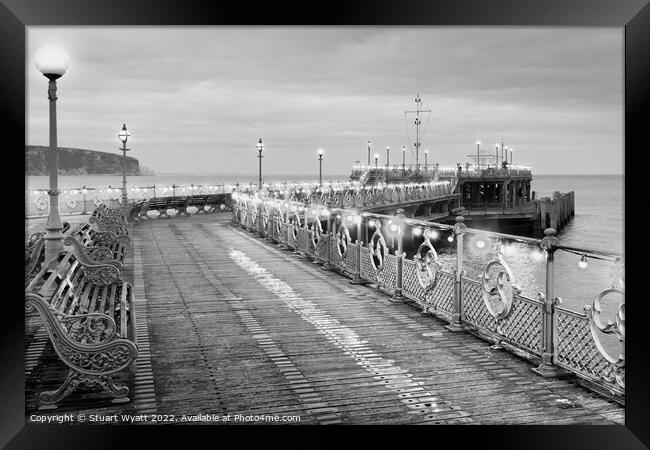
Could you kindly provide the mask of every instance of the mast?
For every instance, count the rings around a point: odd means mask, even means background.
[[[421,145],[419,135],[419,127],[421,124],[420,113],[425,112],[431,112],[431,110],[422,110],[422,101],[419,94],[417,94],[415,100],[416,106],[416,110],[412,111],[405,111],[405,114],[411,113],[415,113],[416,115],[415,123],[416,127],[416,142],[414,143],[416,154],[416,172],[419,172],[419,149]]]

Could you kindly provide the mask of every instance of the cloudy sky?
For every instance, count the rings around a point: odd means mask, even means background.
[[[623,97],[624,37],[622,28],[488,27],[30,27],[27,33],[27,145],[48,145],[47,82],[33,65],[35,52],[46,43],[64,46],[71,58],[70,69],[58,83],[58,133],[60,146],[118,152],[118,133],[124,121],[131,132],[130,155],[158,173],[257,173],[256,144],[261,137],[265,144],[264,172],[270,174],[306,174],[317,171],[317,149],[325,149],[324,174],[346,174],[355,160],[367,160],[367,142],[370,138],[385,162],[385,146],[391,146],[391,162],[398,162],[401,147],[415,141],[413,117],[405,122],[404,111],[414,107],[413,98],[419,93],[431,115],[423,115],[424,135],[421,149],[429,149],[429,161],[448,166],[467,161],[478,139],[490,153],[501,138],[515,149],[514,162],[532,165],[536,174],[623,173]]]

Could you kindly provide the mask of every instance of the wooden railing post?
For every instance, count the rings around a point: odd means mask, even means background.
[[[392,300],[402,300],[405,298],[402,293],[403,287],[403,262],[405,254],[403,250],[405,227],[406,226],[405,219],[404,210],[401,208],[397,210],[396,221],[398,238],[397,249],[395,255],[397,258],[397,273],[396,288]]]
[[[464,216],[456,216],[456,223],[453,228],[453,232],[456,240],[456,262],[454,282],[454,292],[452,317],[451,321],[445,328],[453,332],[457,332],[465,330],[461,317],[462,312],[463,288],[463,278],[464,274],[463,265],[463,247],[464,235],[467,228],[464,222]]]
[[[560,299],[555,297],[554,280],[554,255],[559,243],[555,228],[547,228],[544,232],[545,236],[540,244],[546,253],[546,294],[539,293],[538,296],[540,300],[544,302],[542,318],[542,358],[539,366],[530,370],[543,377],[556,377],[566,375],[566,371],[553,364],[555,353],[555,306],[560,303]]]

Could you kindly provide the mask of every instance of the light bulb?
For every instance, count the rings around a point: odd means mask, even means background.
[[[586,256],[587,255],[582,255],[581,259],[578,264],[579,268],[584,269],[586,269],[588,266],[588,262]]]

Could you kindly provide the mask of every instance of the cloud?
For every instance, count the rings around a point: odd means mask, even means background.
[[[117,152],[117,132],[124,121],[131,132],[132,155],[158,172],[252,173],[256,171],[255,145],[260,136],[266,144],[264,172],[308,174],[317,171],[316,150],[325,147],[324,174],[346,174],[353,160],[366,160],[366,140],[371,139],[384,157],[387,144],[396,150],[414,142],[414,129],[408,130],[403,111],[412,108],[414,95],[420,93],[431,112],[422,145],[430,150],[430,161],[453,165],[475,150],[474,142],[481,139],[489,149],[500,137],[517,150],[515,160],[533,165],[536,173],[622,173],[623,135],[623,31],[615,28],[440,27],[28,27],[28,144],[45,145],[48,141],[46,82],[32,64],[37,48],[49,42],[64,46],[72,56],[70,70],[59,82],[58,123],[59,145]]]

